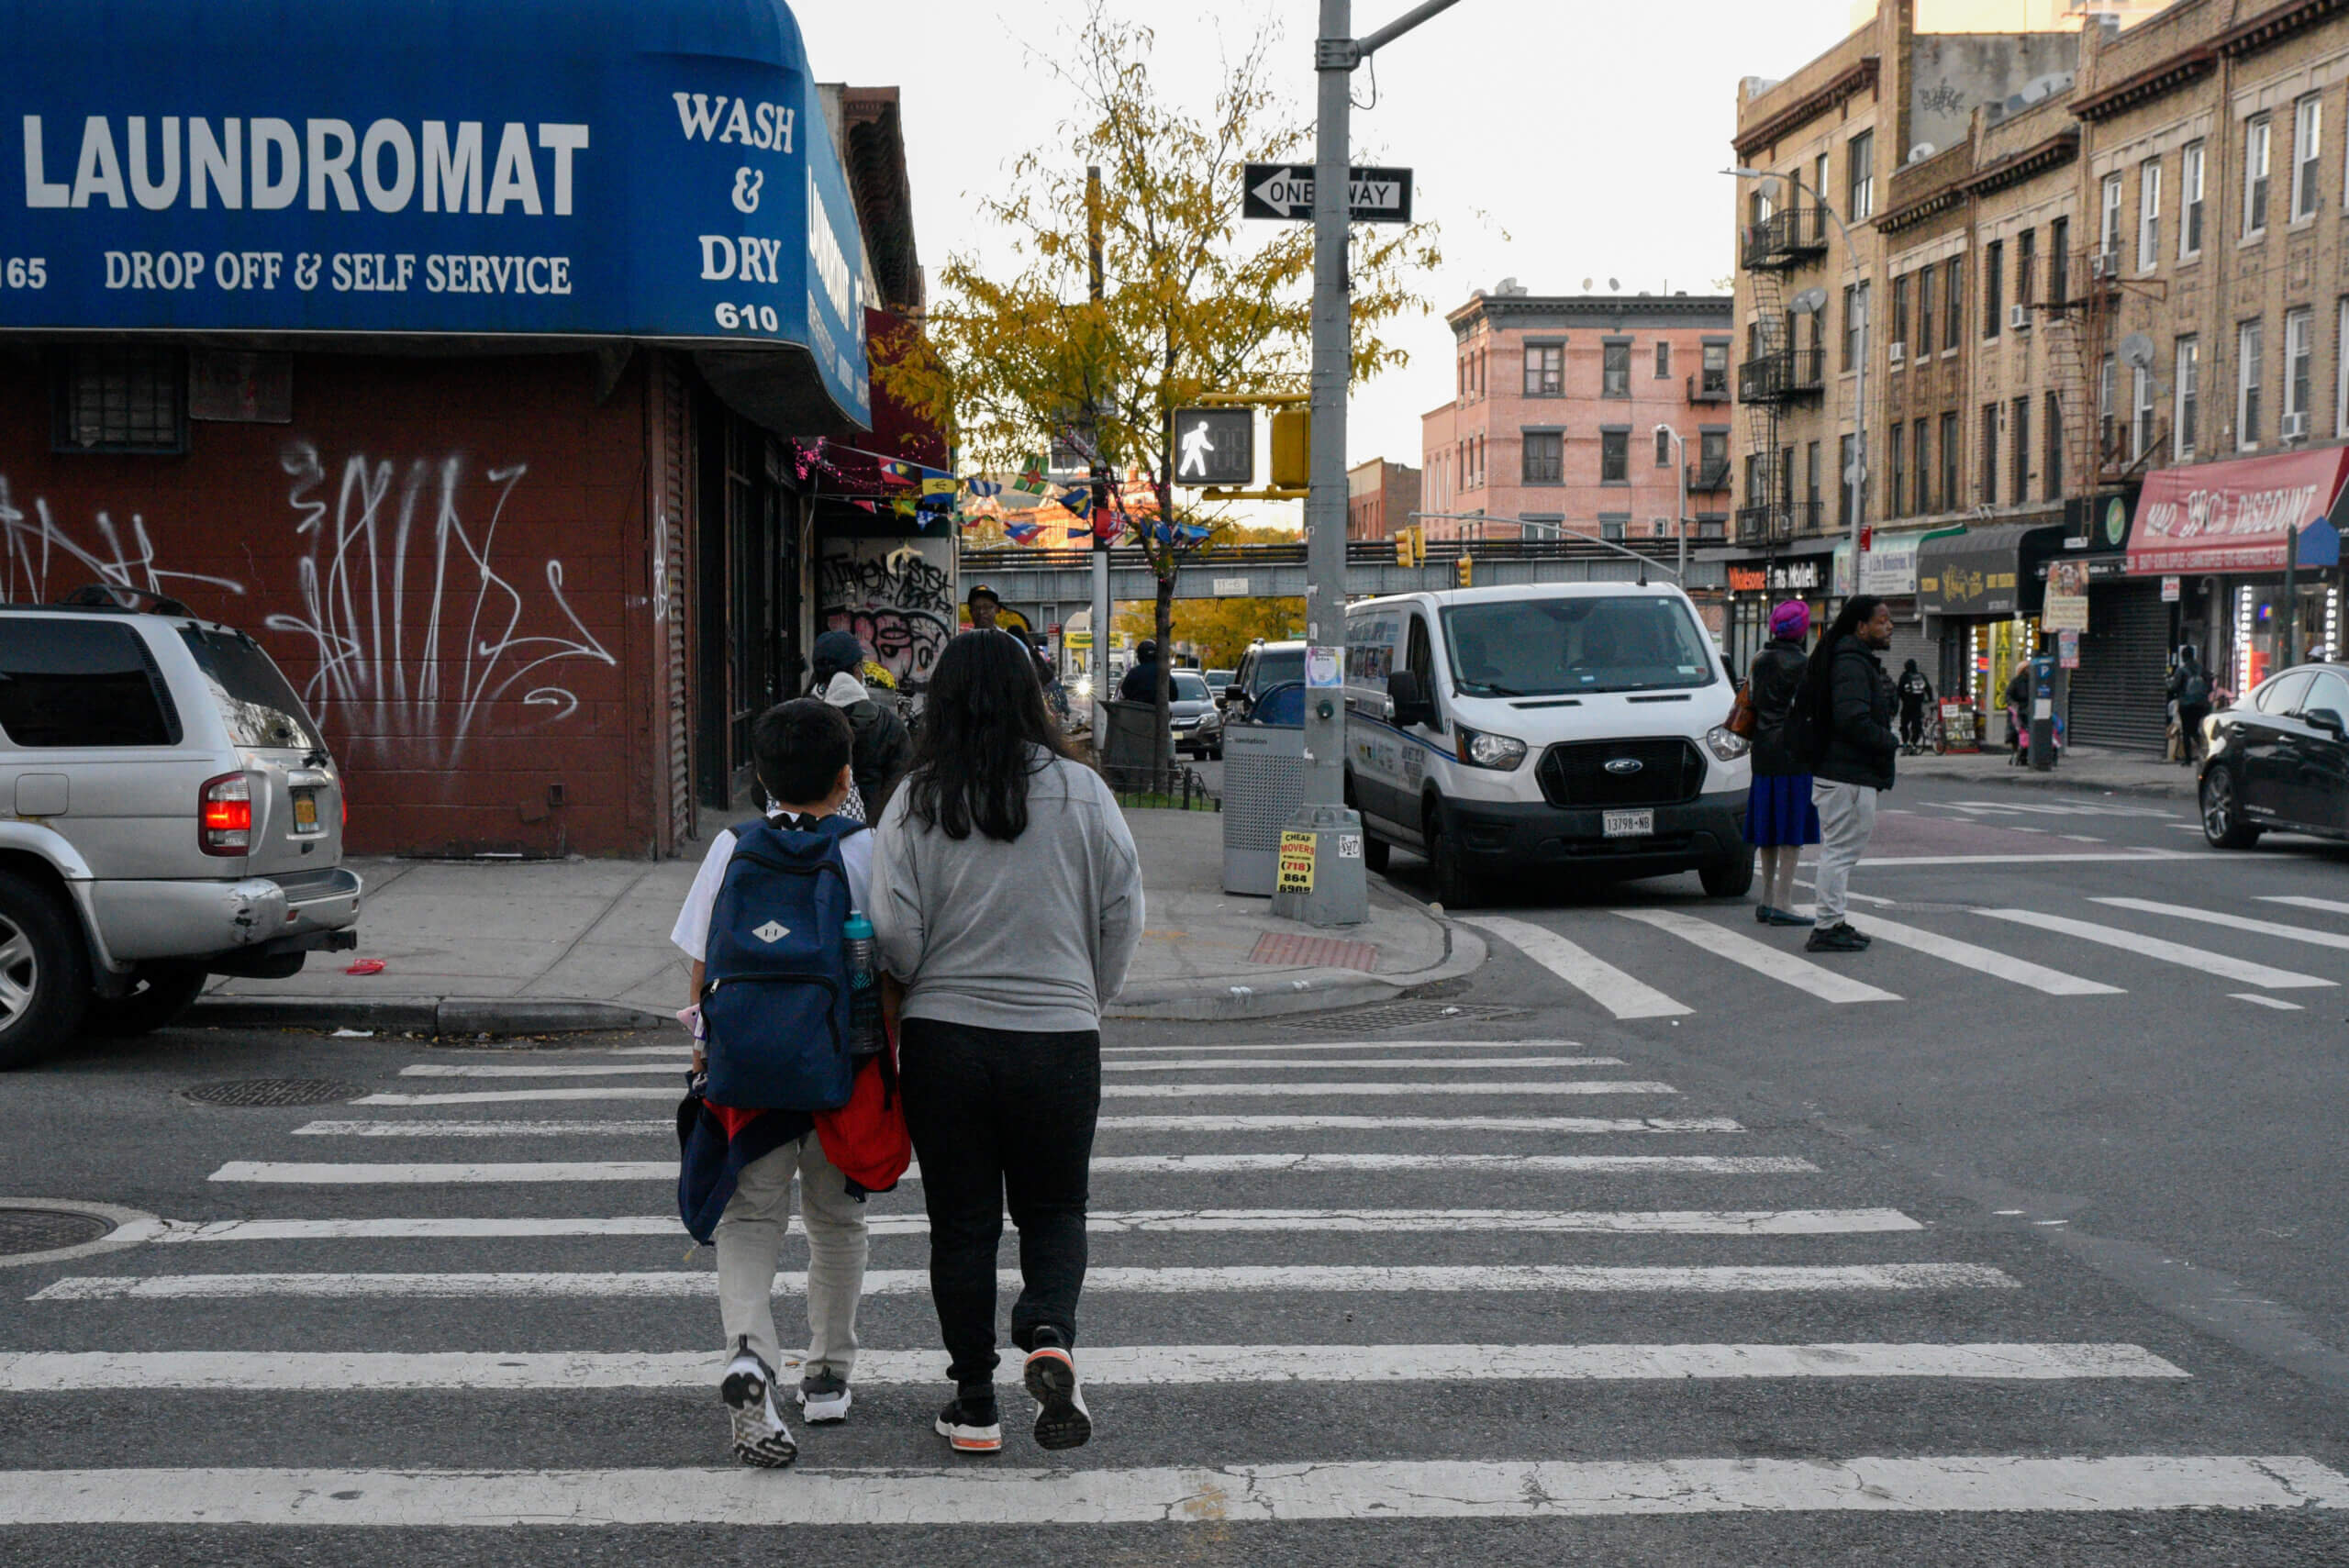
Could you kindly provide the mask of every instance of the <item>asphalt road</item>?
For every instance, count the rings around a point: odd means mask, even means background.
[[[185,1031],[88,1048],[0,1086],[0,1192],[112,1203],[178,1221],[250,1222],[0,1273],[0,1562],[747,1562],[795,1549],[852,1563],[1012,1562],[2314,1563],[2349,1560],[2349,1290],[2341,1278],[2343,979],[2349,925],[2349,891],[2341,853],[2276,840],[2248,856],[2208,852],[2170,803],[1954,785],[1903,791],[1854,889],[1911,943],[1804,962],[1798,931],[1768,931],[1683,878],[1615,889],[1518,886],[1493,904],[1494,959],[1465,991],[1391,1013],[1234,1027],[1113,1026],[1080,1361],[1092,1368],[1093,1446],[1053,1457],[1028,1441],[1015,1393],[1003,1459],[952,1464],[927,1421],[941,1396],[913,1184],[878,1198],[857,1408],[847,1426],[801,1431],[801,1465],[779,1475],[727,1468],[708,1261],[667,1227],[670,1078],[627,1038],[556,1050],[453,1050],[422,1041]],[[186,1086],[268,1077],[328,1078],[401,1101],[240,1109],[191,1104]],[[418,1073],[417,1068],[584,1068],[532,1076]],[[745,1525],[863,1517],[791,1539]],[[568,1098],[414,1101],[406,1095],[570,1094]],[[2049,930],[1982,910],[2073,921]],[[2286,929],[2204,924],[2190,910]]]

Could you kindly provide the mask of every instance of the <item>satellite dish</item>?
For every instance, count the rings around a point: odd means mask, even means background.
[[[1586,277],[1582,282],[1582,287],[1587,293],[1593,286],[1593,279]]]
[[[1798,294],[1790,303],[1790,308],[1798,314],[1812,314],[1822,308],[1826,301],[1826,294],[1823,288],[1812,287]]]
[[[1618,279],[1611,277],[1608,281],[1610,291],[1620,291],[1620,285]]]
[[[1937,149],[1932,142],[1919,142],[1909,150],[1906,161],[1913,165],[1935,155]]]
[[[2122,363],[2132,369],[2141,370],[2150,369],[2154,363],[2154,343],[2149,335],[2141,332],[2128,334],[2118,346],[2118,357]]]

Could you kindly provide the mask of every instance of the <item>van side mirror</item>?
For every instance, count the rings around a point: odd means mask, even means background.
[[[1438,720],[1432,699],[1417,672],[1406,669],[1393,672],[1388,677],[1387,695],[1393,722],[1404,728],[1415,725],[1434,726]]]
[[[1235,683],[1223,688],[1219,703],[1228,706],[1234,706],[1243,704],[1246,695],[1245,686]]]

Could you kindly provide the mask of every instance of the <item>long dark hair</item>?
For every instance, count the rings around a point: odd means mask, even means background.
[[[1839,644],[1857,632],[1857,628],[1870,619],[1886,601],[1880,596],[1855,594],[1844,601],[1842,608],[1809,654],[1803,684],[1804,704],[1816,721],[1827,716],[1831,699],[1832,665]]]
[[[908,817],[961,841],[974,829],[1000,842],[1017,840],[1029,824],[1029,780],[1039,769],[1038,748],[1048,756],[1068,755],[1057,729],[1047,714],[1032,656],[1023,640],[999,630],[972,630],[951,639],[932,671],[912,765],[904,784]]]

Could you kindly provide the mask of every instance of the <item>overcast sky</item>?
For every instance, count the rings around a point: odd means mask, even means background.
[[[1442,313],[1508,275],[1539,295],[1607,289],[1709,292],[1732,270],[1732,183],[1714,172],[1728,165],[1739,78],[1784,76],[1843,36],[1850,0],[1466,0],[1376,56],[1376,106],[1353,117],[1355,161],[1413,167],[1418,216],[1440,222],[1444,262],[1419,289],[1435,308],[1397,329],[1413,361],[1356,390],[1350,417],[1350,460],[1419,461],[1419,415],[1451,395],[1451,354]],[[1067,112],[1043,61],[1082,15],[1082,0],[794,0],[817,77],[901,88],[918,248],[933,279],[949,251],[1003,258],[1004,245],[973,216],[972,195],[997,189],[1019,150],[1050,145]],[[1158,28],[1153,63],[1163,89],[1201,106],[1220,75],[1220,58],[1241,48],[1269,15],[1286,30],[1274,55],[1303,115],[1312,100],[1311,54],[1316,0],[1196,0],[1172,6],[1109,0]],[[1408,8],[1408,0],[1357,0],[1353,31],[1363,35]],[[1356,103],[1371,99],[1371,72],[1356,72]]]

